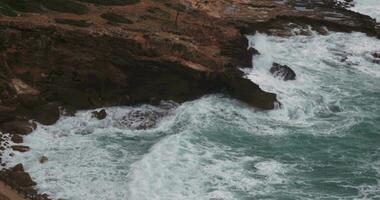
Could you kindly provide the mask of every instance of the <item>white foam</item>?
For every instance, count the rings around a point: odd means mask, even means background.
[[[380,23],[380,4],[378,0],[354,0],[354,7],[351,8],[351,10],[368,15],[376,19],[378,23],[379,21]]]
[[[343,108],[341,102],[363,92],[358,89],[352,88],[351,85],[360,84],[365,84],[369,86],[364,90],[373,91],[380,85],[373,82],[373,78],[380,78],[380,72],[379,65],[372,62],[372,60],[367,58],[372,53],[377,51],[380,45],[380,41],[375,38],[369,37],[361,33],[331,33],[325,36],[315,34],[311,36],[295,36],[288,38],[282,38],[267,36],[263,34],[259,34],[249,37],[251,46],[255,47],[262,54],[253,58],[254,69],[247,75],[252,81],[258,83],[262,89],[278,94],[278,98],[282,104],[283,109],[275,112],[271,112],[273,118],[286,124],[288,123],[297,124],[303,127],[308,126],[314,126],[319,124],[327,130],[323,133],[332,133],[337,132],[335,123],[330,123],[331,120],[324,122],[322,115],[333,116],[342,121],[348,126],[357,123],[363,113],[355,108]],[[298,76],[295,81],[284,81],[274,77],[270,74],[269,70],[273,62],[277,62],[281,64],[290,66]],[[316,122],[315,117],[321,117],[322,121]],[[351,116],[357,116],[359,118],[347,117],[347,113]]]

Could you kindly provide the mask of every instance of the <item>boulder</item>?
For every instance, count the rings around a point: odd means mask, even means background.
[[[14,145],[10,147],[15,151],[24,152],[30,151],[29,150],[31,149],[27,146],[21,145]]]
[[[59,107],[57,103],[47,103],[49,104],[42,105],[34,108],[32,112],[32,116],[30,116],[38,122],[44,125],[51,125],[55,123],[59,120],[60,114]]]
[[[101,109],[103,110],[97,111],[92,112],[92,117],[99,119],[97,120],[102,120],[106,118],[107,117],[107,113],[106,113],[105,109]]]
[[[17,134],[13,134],[11,138],[11,141],[15,143],[23,143],[23,137]]]
[[[26,120],[21,120],[18,119],[14,120],[6,122],[0,124],[0,130],[3,132],[13,134],[25,135],[30,133],[36,128],[36,124],[30,122]]]
[[[295,80],[296,78],[296,74],[291,68],[286,65],[281,65],[277,63],[273,63],[272,67],[271,67],[270,71],[275,77],[279,77],[283,79],[285,81],[291,80]]]

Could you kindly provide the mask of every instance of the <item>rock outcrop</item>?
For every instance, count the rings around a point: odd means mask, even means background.
[[[290,34],[291,27],[296,26],[304,27],[309,25],[316,30],[326,27],[331,30],[342,31],[361,31],[371,35],[377,35],[376,24],[371,18],[339,7],[331,1],[294,1],[283,3],[274,0],[246,1],[237,0],[225,1],[214,0],[204,1],[191,0],[139,1],[72,0],[68,1],[55,0],[47,1],[35,0],[15,2],[7,0],[1,0],[0,35],[0,105],[15,110],[7,114],[0,115],[0,119],[9,120],[15,116],[30,119],[34,119],[43,124],[52,124],[59,118],[58,106],[76,109],[84,109],[117,105],[130,105],[144,103],[156,104],[162,100],[170,100],[181,102],[197,98],[208,93],[226,92],[233,97],[260,109],[273,109],[276,102],[276,95],[261,90],[256,84],[244,79],[238,67],[251,67],[252,54],[258,53],[248,48],[248,42],[244,35],[260,31],[265,33],[285,36]]]
[[[273,74],[273,76],[278,77],[284,80],[285,81],[291,80],[295,80],[296,78],[296,74],[290,67],[286,65],[282,65],[277,63],[273,63],[273,64],[270,70],[271,74]]]
[[[163,100],[171,100],[179,103],[197,98],[206,94],[223,92],[252,106],[262,109],[273,109],[277,103],[276,95],[262,90],[256,84],[245,78],[239,68],[251,67],[252,55],[259,53],[253,49],[248,49],[248,42],[245,35],[259,32],[286,37],[294,34],[293,28],[303,30],[296,34],[310,34],[310,29],[326,35],[326,30],[350,32],[358,31],[379,37],[380,30],[375,21],[367,16],[344,9],[350,3],[338,5],[334,0],[284,1],[266,0],[138,0],[0,0],[0,132],[11,133],[13,142],[19,143],[23,141],[21,135],[27,134],[35,128],[35,124],[29,121],[31,119],[46,125],[54,124],[61,115],[75,115],[75,110],[118,105],[131,105],[144,103],[157,104]],[[157,122],[157,113],[130,113],[127,125],[137,129],[153,128]],[[2,177],[10,177],[21,187],[35,194],[34,183],[22,168],[2,171]],[[12,147],[24,151],[27,147],[18,145]],[[105,118],[104,113],[96,113],[98,119]],[[134,119],[138,125],[129,124]]]

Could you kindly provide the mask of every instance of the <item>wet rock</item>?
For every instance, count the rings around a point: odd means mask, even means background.
[[[266,92],[260,89],[259,86],[254,83],[250,80],[242,77],[238,75],[233,75],[225,77],[223,81],[226,86],[227,93],[233,97],[239,100],[257,108],[267,110],[274,109],[275,105],[277,102],[276,94]]]
[[[25,152],[29,151],[31,149],[27,146],[19,145],[15,145],[11,146],[11,147],[14,151]]]
[[[68,116],[70,117],[75,116],[75,115],[77,111],[76,109],[70,106],[66,106],[64,107],[60,107],[60,115],[64,116]]]
[[[39,160],[40,163],[42,164],[48,161],[48,158],[45,156],[41,156]]]
[[[294,71],[289,67],[286,65],[281,65],[277,63],[273,63],[273,65],[270,70],[270,71],[275,77],[279,77],[283,79],[285,81],[291,80],[295,80],[296,79],[296,75]]]
[[[371,55],[375,58],[376,58],[380,59],[380,52],[376,52]]]
[[[0,123],[6,121],[8,121],[14,119],[16,115],[15,113],[15,109],[9,107],[1,106],[0,104]]]
[[[161,113],[157,111],[149,110],[134,110],[130,112],[124,117],[123,117],[121,122],[120,123],[121,126],[124,127],[137,130],[144,130],[152,128],[154,128],[162,117],[164,116],[164,113]]]
[[[23,143],[23,137],[17,134],[13,134],[11,138],[11,141],[15,143]]]
[[[251,47],[247,50],[253,55],[260,55],[260,52],[256,49],[252,47]]]
[[[24,168],[22,164],[18,164],[14,166],[11,170],[14,172],[23,172],[24,170]]]
[[[105,109],[101,109],[103,110],[97,111],[92,112],[92,116],[93,118],[97,118],[98,120],[102,120],[106,118],[107,116],[107,111],[106,113]]]
[[[13,134],[25,135],[30,133],[36,128],[36,124],[30,122],[25,120],[20,120],[16,119],[16,120],[11,121],[0,124],[0,130],[3,132]]]
[[[10,171],[6,171],[6,175],[18,186],[25,187],[35,186],[36,184],[31,178],[29,174],[25,172],[22,164],[19,164],[17,165],[9,170]]]
[[[55,123],[59,120],[60,114],[59,107],[57,103],[47,103],[49,104],[42,105],[35,108],[33,110],[31,117],[37,121],[38,122],[44,125],[51,125]]]
[[[376,52],[372,54],[372,55],[374,59],[373,58],[373,63],[378,64],[380,64],[380,52]]]

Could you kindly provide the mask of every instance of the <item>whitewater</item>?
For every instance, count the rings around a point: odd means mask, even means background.
[[[247,78],[258,84],[263,90],[277,94],[282,107],[271,111],[260,111],[223,95],[211,95],[180,105],[165,101],[161,106],[116,107],[105,108],[108,114],[107,119],[99,120],[91,117],[91,111],[80,111],[73,117],[63,117],[53,126],[39,125],[33,133],[25,137],[25,144],[31,147],[31,151],[24,153],[15,153],[15,157],[9,158],[10,165],[22,162],[37,184],[39,191],[58,199],[83,200],[226,200],[276,199],[380,199],[380,105],[380,60],[371,54],[380,51],[380,40],[361,33],[341,33],[329,32],[326,36],[313,32],[310,36],[295,35],[287,39],[258,33],[249,37],[250,45],[262,53],[253,58],[253,69],[244,69]],[[140,113],[161,113],[162,117],[153,128],[145,130],[137,129],[141,120],[125,126],[125,116],[136,111]],[[297,80],[286,82],[272,76],[269,71],[273,62],[291,67],[297,74]],[[367,14],[379,20],[380,6],[375,0],[357,0],[353,10]],[[38,160],[45,155],[49,160],[42,164]]]

